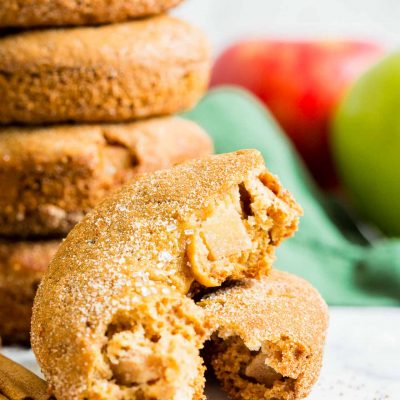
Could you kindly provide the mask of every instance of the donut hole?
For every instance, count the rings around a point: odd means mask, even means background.
[[[250,177],[239,184],[228,188],[223,195],[215,199],[189,219],[184,231],[187,236],[187,247],[186,254],[194,279],[201,285],[205,287],[218,287],[228,280],[240,280],[246,278],[257,278],[268,273],[274,259],[274,248],[284,239],[291,235],[297,226],[300,210],[295,206],[294,202],[280,186],[276,178],[265,172],[256,177]]]
[[[279,399],[286,399],[295,398],[296,386],[297,379],[301,377],[301,373],[297,372],[288,376],[282,372],[289,369],[285,365],[288,360],[283,360],[282,363],[276,361],[281,357],[274,359],[275,354],[265,353],[263,348],[258,351],[252,351],[246,346],[241,338],[237,336],[233,336],[223,340],[214,334],[211,341],[209,341],[205,347],[205,351],[204,358],[214,373],[216,378],[220,383],[225,391],[233,398],[250,399],[258,398]]]

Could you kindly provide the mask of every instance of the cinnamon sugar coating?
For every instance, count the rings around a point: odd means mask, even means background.
[[[260,281],[248,280],[229,288],[223,289],[211,295],[201,303],[213,322],[218,328],[211,344],[207,348],[212,367],[219,381],[232,399],[245,400],[264,399],[295,400],[307,397],[319,374],[322,363],[323,351],[328,323],[328,308],[318,292],[306,281],[290,274],[273,270],[268,277],[263,277]]]
[[[22,27],[26,28],[40,26],[86,25],[119,22],[136,18],[140,18],[161,13],[179,4],[182,0],[50,0],[8,0],[0,2],[0,27]]]
[[[41,128],[25,128],[17,127],[0,129],[0,234],[4,236],[64,235],[91,209],[106,195],[139,174],[168,167],[189,159],[206,155],[212,153],[212,143],[204,131],[195,123],[178,118],[168,117],[134,123],[114,125],[78,125]]]
[[[161,115],[173,114],[188,109],[196,103],[207,87],[210,67],[210,55],[208,42],[202,32],[188,24],[173,17],[161,16],[142,20],[106,26],[40,30],[11,34],[0,38],[0,124],[20,123],[25,124],[59,123],[72,121],[85,122],[118,122]]]
[[[0,335],[3,344],[29,344],[30,328],[30,324],[33,302],[36,291],[41,279],[45,272],[61,241],[60,240],[40,241],[10,241],[2,239],[0,242]]]
[[[187,296],[194,284],[204,287],[214,287],[233,279],[256,278],[269,272],[275,247],[296,230],[300,209],[290,195],[266,169],[260,152],[247,150],[234,153],[207,157],[142,176],[107,199],[74,228],[60,247],[39,288],[34,307],[32,325],[32,348],[57,400],[90,398],[103,399],[201,399],[204,380],[202,360],[198,351],[215,328],[204,310]],[[224,227],[214,228],[219,215],[224,222]]]

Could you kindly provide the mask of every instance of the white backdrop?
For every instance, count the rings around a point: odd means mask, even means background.
[[[347,36],[376,39],[383,42],[391,47],[400,47],[400,0],[186,0],[174,13],[194,23],[206,31],[212,42],[216,53],[222,47],[236,39],[245,36],[271,35],[288,37],[295,36],[308,37],[312,36],[335,37]]]

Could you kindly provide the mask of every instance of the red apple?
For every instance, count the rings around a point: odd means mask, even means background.
[[[240,42],[227,49],[217,60],[214,67],[211,85],[232,84],[243,86],[259,97],[270,109],[292,140],[313,173],[322,186],[329,187],[336,182],[329,144],[329,131],[330,119],[345,92],[356,78],[384,53],[384,49],[379,45],[371,42],[351,41],[286,41],[261,39]]]

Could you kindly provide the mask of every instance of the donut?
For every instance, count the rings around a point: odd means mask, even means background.
[[[33,302],[36,291],[41,279],[57,249],[61,241],[59,240],[37,241],[16,241],[0,239],[0,334],[3,344],[21,344],[25,345],[29,344],[29,340],[30,324]]]
[[[228,288],[221,289],[210,295],[200,303],[218,329],[212,336],[212,340],[206,347],[206,359],[210,360],[211,368],[224,389],[232,399],[243,400],[265,399],[294,400],[307,397],[316,381],[322,365],[323,351],[328,323],[328,308],[318,292],[306,281],[290,274],[273,270],[267,277],[263,277],[259,280],[247,280]]]
[[[91,209],[106,195],[137,175],[145,172],[168,167],[191,158],[199,157],[212,153],[212,142],[206,134],[197,124],[180,118],[168,117],[127,124],[54,126],[32,128],[16,127],[0,128],[0,235],[10,237],[63,236]]]
[[[159,16],[154,18],[98,27],[85,27],[31,31],[7,35],[0,38],[0,124],[31,124],[77,122],[117,122],[177,113],[192,107],[203,93],[208,83],[210,64],[209,45],[203,33],[184,22],[170,16]]]
[[[8,0],[0,2],[0,28],[11,27],[21,27],[25,28],[43,26],[86,25],[119,22],[161,13],[179,4],[181,0],[68,0]]]
[[[193,300],[203,289],[219,287],[225,282],[250,278],[258,278],[270,271],[275,248],[296,230],[301,209],[275,176],[267,171],[261,154],[253,149],[205,157],[170,168],[141,176],[106,199],[74,228],[59,248],[38,290],[33,309],[31,342],[35,355],[56,399],[203,399],[204,369],[200,349],[214,329],[204,309]]]

